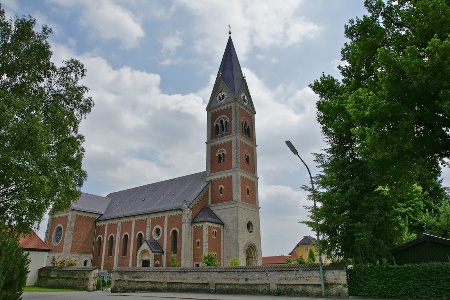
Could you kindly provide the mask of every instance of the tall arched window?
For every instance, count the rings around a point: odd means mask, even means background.
[[[126,233],[123,237],[122,254],[122,256],[126,256],[127,255],[128,245],[128,236]]]
[[[99,236],[97,240],[97,256],[100,257],[101,253],[102,240],[100,236]]]
[[[114,237],[112,235],[109,237],[108,244],[108,256],[110,256],[111,257],[113,253]]]
[[[175,230],[173,230],[172,233],[172,252],[173,254],[177,254],[177,246],[178,242],[177,244],[178,232]]]
[[[217,151],[216,155],[218,158],[218,163],[221,164],[219,163],[224,163],[225,161],[225,157],[226,151],[223,149],[221,149]]]
[[[137,247],[136,251],[138,251],[143,242],[143,233],[139,233],[137,236]]]

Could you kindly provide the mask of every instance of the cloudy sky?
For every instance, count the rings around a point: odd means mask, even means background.
[[[337,66],[340,62],[340,50],[345,42],[344,27],[348,20],[364,14],[363,0],[294,0],[276,1],[266,0],[252,1],[244,0],[210,1],[180,0],[164,1],[152,0],[28,0],[10,1],[0,0],[8,16],[31,15],[37,19],[38,28],[45,24],[51,27],[54,33],[50,39],[55,64],[72,57],[83,62],[87,70],[87,76],[83,83],[88,86],[96,106],[82,123],[80,131],[85,135],[85,151],[84,168],[89,175],[81,191],[103,196],[111,192],[193,173],[205,170],[206,107],[228,38],[228,25],[231,24],[232,38],[256,108],[256,128],[263,256],[288,254],[303,235],[311,234],[311,229],[297,222],[309,219],[303,206],[311,204],[300,187],[310,183],[306,169],[285,145],[285,140],[291,140],[314,174],[318,172],[312,160],[312,153],[321,151],[325,146],[316,118],[315,103],[319,98],[307,87],[323,73],[338,76]],[[42,225],[40,232],[41,237],[47,225]]]

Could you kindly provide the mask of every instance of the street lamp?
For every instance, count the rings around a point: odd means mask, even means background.
[[[320,275],[321,287],[322,297],[325,297],[324,279],[323,270],[322,254],[321,252],[320,239],[318,225],[317,220],[316,218],[315,224],[316,222],[316,227],[317,245],[319,256],[319,271]],[[309,168],[305,162],[300,156],[298,152],[292,143],[288,140],[289,141],[285,141],[286,144],[293,153],[293,154],[297,156],[305,166],[306,167],[309,174],[311,184],[312,188],[312,193],[314,212],[315,214],[317,211],[316,200],[314,196],[315,192],[315,190],[311,173]]]

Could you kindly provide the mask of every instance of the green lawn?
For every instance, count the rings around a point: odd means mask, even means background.
[[[51,288],[35,286],[25,286],[24,288],[24,292],[79,292],[79,290],[70,289],[60,288]]]

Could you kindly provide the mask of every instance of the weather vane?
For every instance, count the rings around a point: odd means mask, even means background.
[[[228,32],[231,37],[231,25],[228,25],[229,29],[229,32]]]

